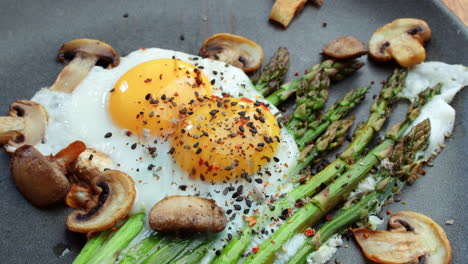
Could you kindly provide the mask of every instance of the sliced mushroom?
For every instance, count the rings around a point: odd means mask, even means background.
[[[415,263],[436,263],[441,264],[450,263],[451,257],[451,246],[443,229],[429,217],[412,211],[404,211],[393,214],[388,221],[389,231],[376,231],[359,228],[352,231],[365,256],[371,260],[378,263],[398,264]]]
[[[355,58],[363,55],[367,53],[366,49],[365,44],[358,39],[354,37],[350,36],[344,36],[346,37],[341,37],[331,41],[322,48],[322,52],[326,55],[338,59],[342,59]]]
[[[227,219],[222,209],[211,200],[195,196],[188,196],[176,195],[174,196],[170,196],[158,202],[151,210],[149,217],[149,224],[152,229],[159,232],[171,232],[175,233],[184,232],[221,232],[226,227]]]
[[[117,66],[120,62],[120,58],[116,51],[108,44],[99,40],[89,39],[76,39],[62,45],[58,54],[58,59],[63,62],[71,58],[71,62],[61,71],[54,84],[48,89],[55,91],[70,93],[74,90],[87,75],[92,68],[97,64],[110,68]]]
[[[81,183],[85,185],[92,182],[92,180],[98,176],[107,169],[113,168],[113,163],[111,159],[106,154],[93,148],[89,148],[82,152],[70,167],[70,171],[77,179]]]
[[[92,208],[74,211],[67,217],[66,224],[68,230],[81,233],[98,232],[110,228],[127,216],[131,209],[135,200],[136,192],[134,181],[126,174],[120,171],[114,170],[107,170],[92,180],[91,187],[91,195],[96,196],[97,200],[96,206]]]
[[[241,69],[246,72],[251,72],[257,70],[262,65],[264,53],[262,47],[253,41],[241,36],[225,33],[220,33],[211,36],[205,40],[199,52],[200,56],[225,62]]]
[[[401,19],[397,19],[390,23],[376,30],[369,41],[369,52],[372,58],[379,61],[390,61],[393,57],[401,66],[408,67],[421,63],[425,60],[426,54],[423,44],[431,39],[431,29],[425,21],[419,19],[407,18],[403,18]]]
[[[31,101],[25,100],[18,100],[11,104],[10,109],[10,113],[8,117],[0,117],[0,144],[3,144],[8,151],[12,152],[17,148],[24,145],[35,145],[41,142],[44,136],[48,118],[46,111],[41,105]]]
[[[37,206],[45,206],[56,202],[64,198],[70,188],[70,183],[65,175],[66,171],[64,168],[74,160],[79,153],[75,151],[66,152],[71,149],[67,147],[59,158],[60,162],[56,162],[54,157],[46,157],[40,153],[37,149],[30,145],[24,145],[14,152],[10,163],[13,180],[20,192],[33,204]],[[76,147],[75,143],[72,148]]]
[[[269,19],[275,21],[279,23],[286,28],[290,23],[294,16],[302,10],[307,0],[276,0],[271,10],[270,14]]]

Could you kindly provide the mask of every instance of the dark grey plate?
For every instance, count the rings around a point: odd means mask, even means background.
[[[103,40],[111,44],[122,56],[141,47],[162,47],[196,54],[200,45],[207,36],[219,32],[231,32],[251,38],[263,46],[268,58],[279,45],[288,47],[292,54],[292,66],[289,74],[290,80],[296,71],[301,72],[320,60],[320,47],[330,40],[343,35],[353,35],[364,41],[368,40],[375,29],[398,17],[414,17],[426,20],[433,29],[433,39],[427,47],[428,59],[468,65],[468,29],[437,0],[348,1],[326,0],[322,9],[316,9],[309,5],[292,23],[288,29],[284,30],[268,22],[268,16],[273,0],[243,1],[230,0],[222,1],[184,1],[180,0],[162,1],[139,1],[111,0],[103,1],[49,0],[45,1],[21,0],[17,1],[1,1],[0,9],[0,112],[6,114],[10,103],[17,99],[28,99],[41,87],[50,86],[63,66],[55,60],[55,55],[61,44],[72,39],[85,37]],[[70,263],[84,243],[84,238],[80,235],[67,232],[64,226],[65,217],[70,210],[61,205],[45,209],[39,209],[32,206],[16,191],[9,174],[9,153],[1,153],[0,158],[0,213],[0,249],[1,263]],[[465,221],[468,217],[467,199],[466,130],[468,124],[466,91],[462,91],[452,104],[458,112],[453,137],[447,140],[447,147],[435,161],[435,166],[429,169],[427,175],[405,190],[401,197],[407,204],[396,203],[388,207],[391,211],[412,210],[429,215],[444,227],[452,244],[455,263],[468,263],[465,257],[467,250]],[[367,66],[349,79],[334,86],[330,101],[332,102],[350,88],[365,85],[372,81],[378,83],[388,75],[391,69],[366,61]],[[344,263],[365,263],[352,241],[347,241],[350,247],[340,249],[337,258]],[[356,111],[358,121],[366,119],[371,96]],[[397,121],[406,109],[404,103],[397,110],[390,123]],[[444,225],[447,219],[455,219],[455,224],[450,226]],[[72,253],[59,257],[65,248],[70,249]],[[375,85],[370,95],[376,94],[381,85]],[[322,22],[328,22],[328,27],[322,27]]]

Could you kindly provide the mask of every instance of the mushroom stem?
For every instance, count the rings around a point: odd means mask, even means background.
[[[24,120],[22,117],[0,117],[0,144],[7,144],[11,140],[15,140],[22,135],[21,131],[23,131],[25,127]]]
[[[99,58],[96,56],[83,53],[77,53],[75,57],[60,73],[55,82],[49,89],[53,91],[58,91],[67,93],[71,93],[80,83],[88,74],[90,70],[94,67]]]
[[[115,50],[108,44],[99,40],[89,39],[76,39],[63,44],[58,53],[58,59],[63,62],[69,59],[71,59],[70,63],[64,68],[57,78],[55,82],[49,89],[53,91],[58,91],[67,93],[71,93],[87,75],[94,65],[98,64],[105,67],[110,68],[117,66],[120,60],[119,56]]]
[[[0,117],[0,144],[5,145],[6,150],[12,152],[17,148],[24,145],[35,145],[42,141],[45,133],[48,118],[45,109],[40,104],[26,100],[19,100],[14,102],[10,106],[10,111],[9,116],[4,117]]]

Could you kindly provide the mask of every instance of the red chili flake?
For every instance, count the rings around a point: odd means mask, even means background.
[[[138,180],[139,183],[142,183],[142,180]]]
[[[252,248],[252,251],[254,254],[258,252],[259,250],[259,248]]]
[[[299,208],[303,207],[303,203],[299,202],[297,203],[295,203],[295,207],[298,208]]]
[[[213,170],[214,166],[213,165],[209,165],[208,168],[208,170],[206,171],[211,172]]]
[[[159,77],[160,80],[162,80],[163,74],[160,74]]]
[[[390,209],[389,211],[388,209],[386,212],[387,215],[390,215],[391,213]]]
[[[253,101],[247,98],[243,97],[239,100],[242,102],[246,102],[253,103]]]
[[[125,132],[126,136],[131,136],[132,134],[132,132],[131,131],[127,131]]]
[[[304,235],[308,236],[308,237],[316,235],[315,234],[315,230],[310,228],[308,230],[307,228],[304,232]]]
[[[305,74],[309,73],[309,70],[307,68],[304,72]]]
[[[275,244],[275,241],[273,240],[269,241],[273,244]]]
[[[179,96],[178,92],[176,92],[175,91],[174,96],[178,97],[176,96]]]
[[[299,76],[299,72],[295,72],[294,74],[295,76]]]
[[[142,160],[142,157],[139,157],[139,160]]]
[[[140,48],[140,50],[146,50],[146,48]]]
[[[363,236],[363,237],[367,239],[368,237],[369,239],[369,234],[368,233],[364,233]]]
[[[203,165],[204,161],[202,158],[200,158],[198,164],[199,166]]]
[[[231,97],[230,94],[224,93],[222,95],[223,98],[227,98]]]
[[[330,215],[327,215],[326,217],[326,221],[330,221],[334,218]]]
[[[153,80],[150,78],[148,78],[144,80],[145,83],[149,83]]]

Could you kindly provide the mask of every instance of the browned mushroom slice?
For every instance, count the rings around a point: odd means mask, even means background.
[[[158,202],[151,210],[149,217],[149,223],[151,228],[156,231],[161,232],[221,232],[226,226],[227,220],[223,210],[212,201],[207,199],[195,196],[186,196],[176,195],[174,196],[170,196]]]
[[[350,36],[341,37],[333,40],[323,47],[322,51],[326,55],[334,58],[341,59],[355,58],[363,55],[367,53],[366,49],[365,44],[358,39],[354,37]]]
[[[97,177],[93,179],[91,187],[92,195],[97,195],[97,203],[95,207],[88,209],[73,211],[67,218],[66,225],[68,230],[76,232],[85,233],[102,231],[111,227],[118,223],[122,219],[126,217],[131,209],[135,198],[136,192],[134,183],[131,177],[121,171],[113,170],[108,170],[103,172]]]
[[[403,18],[401,19],[397,19],[390,23],[376,30],[369,41],[369,53],[374,60],[383,61],[390,61],[393,57],[401,66],[408,67],[421,63],[425,60],[426,54],[423,44],[431,39],[431,29],[425,21],[419,19],[407,18]]]
[[[41,142],[44,136],[46,128],[48,117],[46,112],[41,105],[31,101],[25,100],[19,100],[10,105],[10,116],[6,117],[0,117],[0,144],[5,145],[6,149],[11,152],[23,145],[35,145]]]
[[[412,211],[402,211],[392,215],[389,220],[389,231],[376,231],[359,228],[352,231],[365,256],[371,260],[378,263],[395,264],[418,263],[439,263],[441,264],[450,263],[451,257],[451,246],[443,229],[429,217]]]
[[[119,56],[115,50],[108,44],[99,40],[89,39],[76,39],[64,44],[60,49],[58,55],[58,59],[64,62],[69,59],[71,59],[71,61],[61,72],[53,85],[49,88],[50,90],[71,93],[87,75],[90,70],[97,64],[102,66],[111,68],[117,66],[120,60]]]
[[[276,0],[272,8],[269,16],[270,20],[276,21],[286,28],[290,23],[294,16],[302,10],[307,0]]]
[[[92,194],[92,192],[89,188],[80,186],[76,184],[72,184],[70,190],[66,196],[65,199],[65,203],[70,207],[76,209],[90,209],[96,207],[98,202],[97,196]]]
[[[113,162],[106,154],[93,148],[89,148],[82,152],[70,167],[70,172],[77,178],[79,182],[85,185],[91,183],[93,179],[100,175],[104,170],[113,168]]]
[[[10,163],[13,180],[20,192],[33,204],[37,206],[45,206],[56,202],[63,199],[68,192],[70,187],[70,183],[65,175],[66,171],[62,165],[68,164],[80,154],[75,151],[67,154],[62,152],[61,163],[54,162],[54,158],[46,157],[31,145],[24,145],[14,152]]]
[[[262,47],[253,41],[241,36],[225,33],[220,33],[211,36],[205,40],[199,52],[200,56],[225,62],[241,69],[246,72],[251,72],[257,70],[261,65],[263,61],[263,55],[264,55]]]

